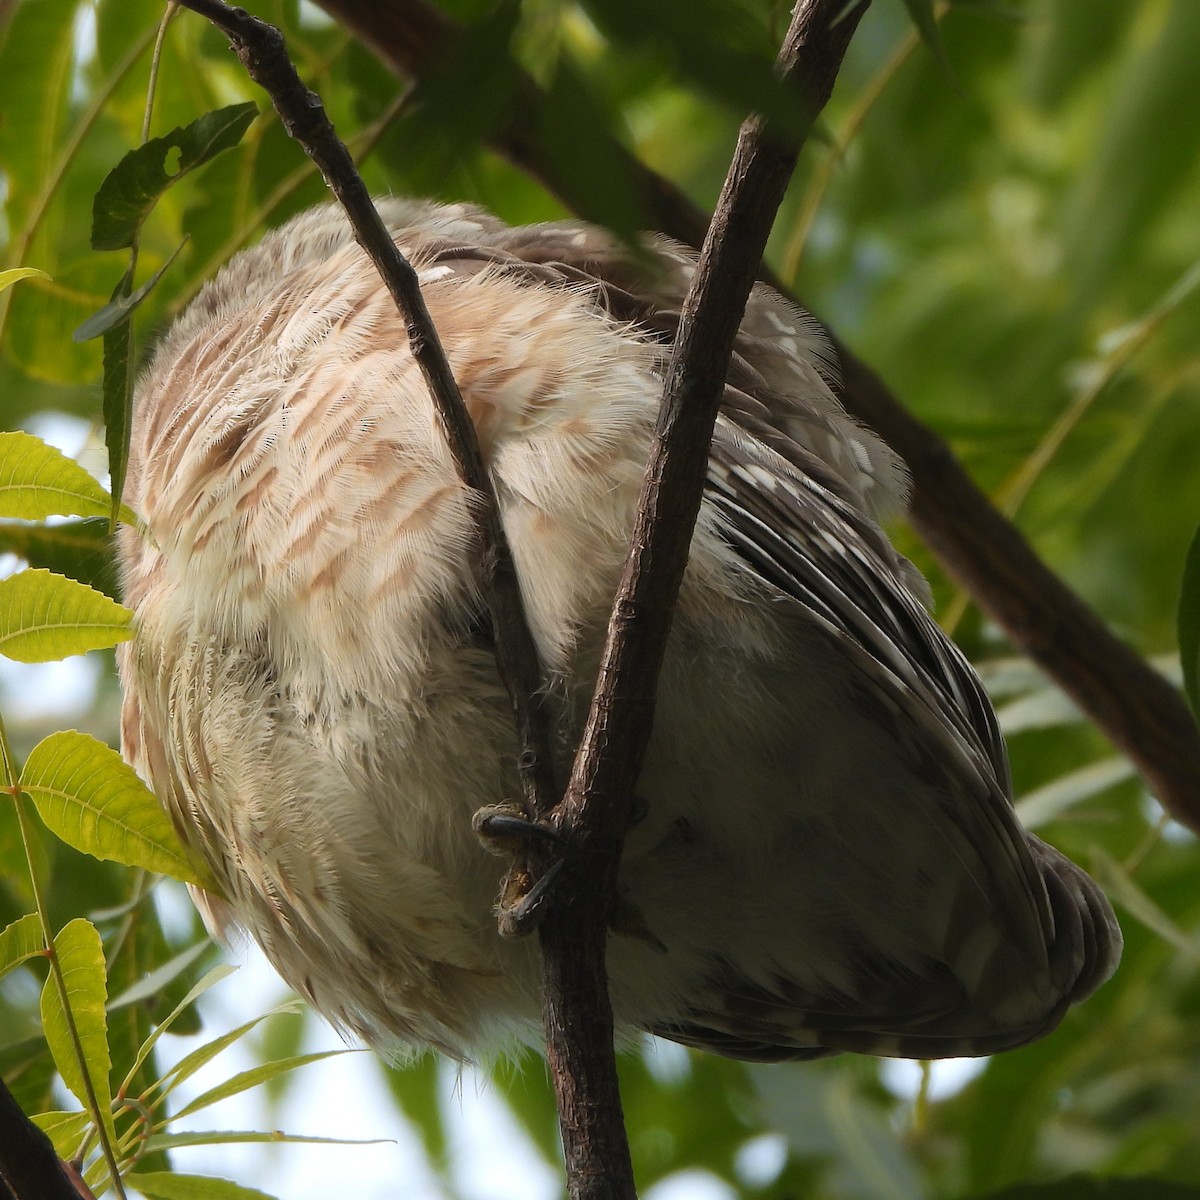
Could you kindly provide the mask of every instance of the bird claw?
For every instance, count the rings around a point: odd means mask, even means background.
[[[486,850],[494,855],[511,858],[521,854],[531,842],[541,841],[560,849],[566,846],[567,840],[556,830],[527,816],[521,806],[515,803],[488,805],[477,810],[472,819],[473,830]]]
[[[524,870],[511,870],[505,877],[497,907],[498,931],[502,937],[514,939],[527,936],[537,930],[545,913],[545,903],[563,869],[563,859],[555,861],[535,882]]]
[[[529,818],[518,804],[497,804],[483,807],[474,814],[472,827],[484,848],[490,853],[507,859],[512,863],[503,880],[496,910],[499,933],[506,938],[525,937],[536,930],[544,914],[546,901],[562,869],[563,861],[560,856],[536,880],[524,865],[530,845],[537,844],[562,852],[569,846],[568,839],[552,827]]]
[[[498,930],[504,938],[524,937],[536,931],[544,915],[546,902],[553,890],[564,866],[563,855],[570,846],[569,839],[553,827],[529,818],[517,803],[487,805],[473,814],[472,827],[484,848],[490,853],[508,859],[512,864],[504,877],[496,907]],[[618,897],[609,916],[609,928],[615,934],[636,938],[665,954],[666,946],[649,930],[639,910]],[[559,853],[559,857],[536,879],[524,865],[530,845],[538,843]],[[628,825],[632,826],[644,819],[647,809],[646,803],[636,796]]]

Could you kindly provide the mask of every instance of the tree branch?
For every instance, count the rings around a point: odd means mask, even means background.
[[[912,523],[942,566],[1002,628],[1008,638],[1047,673],[1132,761],[1171,816],[1200,834],[1200,730],[1179,693],[1143,658],[1108,629],[1097,615],[1039,558],[1019,529],[998,511],[964,471],[943,439],[909,413],[884,382],[835,335],[843,370],[843,401],[848,411],[875,429],[906,461],[913,479]],[[399,74],[416,79],[433,68],[460,28],[427,0],[399,0],[384,6],[369,0],[318,0],[322,7],[359,37]],[[693,246],[699,246],[708,224],[704,214],[677,188],[614,142],[603,152],[616,158],[660,230]],[[523,82],[516,116],[492,140],[498,150],[569,204],[570,188],[557,177],[557,165],[540,152],[530,132],[537,127],[544,98],[530,79]],[[764,265],[758,277],[789,294]]]
[[[82,1195],[60,1161],[48,1136],[25,1115],[4,1083],[0,1079],[0,1200],[79,1200]]]
[[[805,122],[784,142],[755,118],[745,122],[682,312],[622,580],[614,604],[593,701],[566,795],[554,818],[574,848],[542,925],[544,1021],[573,1198],[597,1200],[633,1195],[632,1175],[624,1186],[613,1175],[622,1134],[604,956],[611,901],[633,791],[653,723],[657,682],[702,495],[710,444],[735,337],[766,241],[805,137],[830,94],[847,45],[870,0],[862,0],[845,13],[845,0],[800,0],[778,61],[781,76],[801,93]]]

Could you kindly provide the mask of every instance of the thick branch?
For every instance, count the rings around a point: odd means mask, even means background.
[[[636,518],[631,546],[610,622],[595,694],[567,792],[555,819],[583,853],[570,862],[542,926],[544,1020],[573,1198],[623,1197],[632,1194],[632,1183],[613,1176],[629,1167],[613,1158],[623,1144],[604,956],[616,871],[634,787],[653,720],[657,681],[702,494],[710,443],[734,341],[774,217],[788,185],[801,142],[829,96],[848,42],[870,0],[863,0],[835,22],[845,0],[801,0],[779,59],[781,75],[802,94],[806,123],[785,145],[754,119],[745,123],[683,309]]]
[[[1056,681],[1132,761],[1175,819],[1200,833],[1200,732],[1180,695],[1146,661],[1112,633],[1085,603],[1039,559],[1019,530],[997,510],[963,470],[940,437],[911,415],[877,375],[844,345],[838,345],[844,374],[843,401],[850,412],[874,428],[907,461],[913,480],[912,522],[944,568],[1003,629],[1008,637]],[[419,77],[433,66],[459,27],[426,0],[400,0],[385,6],[369,0],[319,0],[320,4],[405,77]],[[670,183],[615,144],[604,151],[623,160],[626,174],[661,231],[697,247],[708,225],[703,213]],[[498,150],[564,200],[571,192],[557,177],[555,163],[540,153],[529,132],[537,126],[542,99],[532,82],[526,82],[516,118],[493,139]],[[764,267],[759,277],[784,290]]]
[[[289,58],[280,30],[220,0],[181,0],[185,6],[208,18],[226,34],[251,78],[267,91],[288,133],[302,145],[345,210],[356,237],[379,271],[405,322],[412,353],[429,388],[461,479],[476,493],[475,518],[480,551],[479,584],[492,618],[497,661],[514,709],[520,748],[518,767],[529,813],[546,811],[558,801],[550,752],[549,725],[536,647],[524,614],[514,562],[501,524],[498,505],[472,423],[421,294],[416,272],[400,252],[379,216],[345,146],[338,138],[317,95],[305,87]]]
[[[4,1083],[0,1080],[0,1199],[15,1200],[80,1200],[81,1193],[71,1180],[59,1159],[48,1136],[28,1119]]]

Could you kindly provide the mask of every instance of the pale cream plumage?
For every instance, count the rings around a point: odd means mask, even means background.
[[[470,499],[456,477],[395,308],[337,212],[327,207],[301,216],[229,265],[164,338],[138,391],[127,500],[147,519],[154,541],[124,536],[126,598],[138,615],[138,638],[123,655],[125,748],[222,883],[228,900],[201,899],[212,926],[246,925],[285,977],[331,1019],[382,1046],[414,1040],[460,1054],[533,1028],[538,1010],[535,946],[498,937],[492,912],[501,871],[470,830],[475,809],[515,799],[514,736],[473,581]],[[639,937],[610,937],[612,992],[619,1022],[744,1058],[806,1057],[836,1049],[921,1056],[991,1052],[1042,1034],[1114,968],[1120,937],[1105,900],[1083,873],[1019,827],[1011,810],[1003,745],[975,674],[923,611],[920,579],[873,522],[903,504],[902,470],[887,448],[844,416],[832,393],[830,352],[811,320],[761,288],[748,308],[711,457],[709,481],[662,681],[657,720],[639,790],[648,814],[629,834],[620,887],[666,952]],[[385,201],[381,211],[421,271],[425,296],[489,459],[535,636],[560,710],[559,749],[565,764],[589,693],[661,391],[661,370],[692,260],[671,244],[634,263],[599,232],[573,223],[511,230],[477,210]]]

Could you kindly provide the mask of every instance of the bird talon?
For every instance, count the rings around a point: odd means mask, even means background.
[[[545,913],[545,904],[563,868],[563,859],[552,864],[542,876],[530,885],[528,873],[520,872],[522,879],[514,878],[517,873],[511,872],[506,877],[497,911],[498,930],[501,936],[507,938],[525,937],[537,930]]]
[[[550,826],[529,818],[518,804],[497,804],[479,808],[472,820],[472,828],[487,852],[502,857],[514,858],[523,853],[532,842],[542,842],[561,849],[568,843],[562,834]]]

